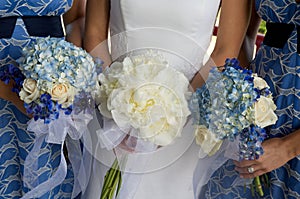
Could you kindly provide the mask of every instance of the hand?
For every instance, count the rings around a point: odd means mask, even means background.
[[[117,147],[122,149],[129,153],[134,153],[135,151],[135,146],[137,141],[136,138],[130,137],[130,145],[128,144],[129,136],[128,134]]]
[[[281,138],[273,138],[263,142],[262,145],[264,150],[264,154],[259,157],[259,159],[255,160],[245,160],[238,162],[239,161],[234,161],[235,165],[236,165],[235,170],[239,172],[241,178],[253,178],[257,176],[259,176],[276,169],[282,166],[286,163],[291,159],[288,155],[288,148],[284,143],[283,139]],[[253,172],[249,174],[249,168],[253,168]]]

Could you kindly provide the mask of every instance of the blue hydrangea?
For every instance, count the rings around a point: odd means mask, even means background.
[[[20,92],[23,82],[25,78],[25,77],[20,70],[20,69],[12,64],[8,64],[0,67],[0,80],[4,82],[5,84],[9,84],[9,83],[12,79],[14,82],[14,84],[12,90],[13,92],[18,93]]]
[[[24,48],[23,55],[18,61],[19,62],[21,71],[27,79],[32,79],[36,80],[38,90],[41,91],[41,97],[29,104],[25,104],[25,108],[29,114],[33,114],[35,120],[39,119],[43,119],[45,123],[58,119],[60,111],[67,115],[70,115],[75,107],[77,114],[86,108],[90,109],[92,107],[86,103],[84,108],[82,103],[77,102],[80,100],[91,102],[92,97],[98,86],[97,76],[103,63],[103,62],[98,59],[95,63],[91,56],[84,50],[66,41],[59,38],[48,38],[38,38],[34,41]],[[52,100],[49,91],[57,84],[61,84],[61,83],[69,85],[74,89],[71,90],[76,92],[74,98],[76,102],[74,107],[74,102],[70,105],[64,107],[56,101]],[[7,81],[6,74],[2,74],[3,78]],[[83,91],[87,95],[82,95]],[[88,99],[83,98],[88,96]]]
[[[266,136],[265,131],[261,128],[252,125],[254,122],[254,102],[262,95],[267,96],[271,92],[267,89],[260,90],[254,87],[252,72],[251,70],[243,69],[239,64],[238,59],[227,59],[223,68],[223,71],[220,72],[218,67],[212,68],[205,84],[200,88],[196,89],[191,98],[189,105],[196,125],[203,125],[205,126],[221,140],[228,139],[232,141],[235,140],[238,135],[240,135],[240,158],[253,159],[258,157],[258,155],[262,154],[261,142]]]
[[[240,159],[251,160],[258,159],[260,155],[264,154],[263,153],[262,142],[267,138],[267,134],[265,129],[259,127],[254,125],[250,125],[250,126],[242,130],[240,133],[239,151]]]
[[[92,57],[85,51],[81,48],[77,47],[69,42],[66,41],[59,38],[39,38],[26,47],[23,52],[23,58],[19,59],[20,67],[23,73],[27,78],[31,78],[37,80],[44,80],[50,82],[55,82],[59,80],[61,81],[68,82],[72,85],[79,90],[92,91],[95,85],[97,77],[97,67],[96,67]],[[41,90],[46,90],[49,88],[44,88]]]

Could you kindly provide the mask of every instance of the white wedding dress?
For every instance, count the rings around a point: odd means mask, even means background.
[[[111,38],[111,51],[112,59],[117,60],[125,54],[129,52],[138,52],[138,49],[153,49],[163,54],[172,67],[174,67],[185,75],[190,80],[203,64],[204,57],[211,40],[211,37],[219,5],[219,0],[111,0],[110,28]],[[192,120],[190,119],[185,126],[181,135],[172,145],[160,148],[154,152],[150,153],[133,154],[129,155],[126,165],[126,172],[124,172],[122,185],[118,199],[190,199],[194,198],[193,187],[193,173],[198,161],[199,146],[194,143],[194,129],[192,125]],[[99,198],[104,175],[114,159],[114,153],[97,146],[96,152],[97,160],[95,162],[89,186],[82,198],[94,199]],[[97,138],[92,138],[96,143]]]

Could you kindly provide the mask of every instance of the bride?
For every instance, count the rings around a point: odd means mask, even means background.
[[[202,68],[206,52],[209,45],[220,1],[216,0],[172,0],[153,0],[149,1],[143,0],[87,0],[86,29],[84,43],[85,49],[105,61],[103,65],[107,66],[127,53],[134,52],[145,49],[153,49],[163,55],[171,66],[182,72],[191,82],[196,72],[201,70],[194,79],[193,85],[200,85],[208,71],[209,67]],[[149,198],[162,199],[190,199],[194,198],[193,181],[193,175],[198,159],[199,148],[194,142],[194,130],[190,119],[184,127],[180,137],[175,140],[171,145],[162,147],[151,153],[130,153],[127,160],[126,167],[123,173],[123,179],[121,189],[118,195],[120,199],[145,199]],[[92,176],[88,189],[82,197],[91,199],[100,197],[105,173],[111,165],[115,155],[122,149],[121,145],[115,147],[114,152],[101,145],[101,138],[96,136],[92,139],[95,145],[93,153],[95,157]],[[223,40],[218,42],[214,52],[215,59],[211,60],[211,65],[222,65],[226,57],[237,57],[241,48],[229,48],[233,46],[241,46],[245,32],[243,28],[237,31],[240,35],[230,35],[224,27],[220,32]],[[248,15],[248,3],[239,3],[241,0],[225,0],[222,5],[224,13],[221,22],[232,15],[233,8],[236,15]],[[232,28],[239,29],[236,24],[246,25],[248,21],[239,21],[238,17],[228,23],[228,29]],[[109,54],[107,40],[110,29],[110,41],[111,49]],[[236,45],[238,41],[240,45]]]

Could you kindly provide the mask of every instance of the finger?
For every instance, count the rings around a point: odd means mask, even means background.
[[[251,174],[258,170],[259,170],[259,169],[258,165],[251,165],[247,167],[240,167],[236,166],[235,169],[237,171],[241,174],[249,174],[249,173]]]
[[[243,160],[241,161],[234,161],[234,164],[238,167],[248,167],[252,165],[254,165],[258,162],[254,160]]]
[[[249,179],[254,178],[258,176],[260,176],[266,173],[264,170],[260,169],[261,170],[258,170],[253,173],[241,173],[240,176],[241,178],[245,178]]]

